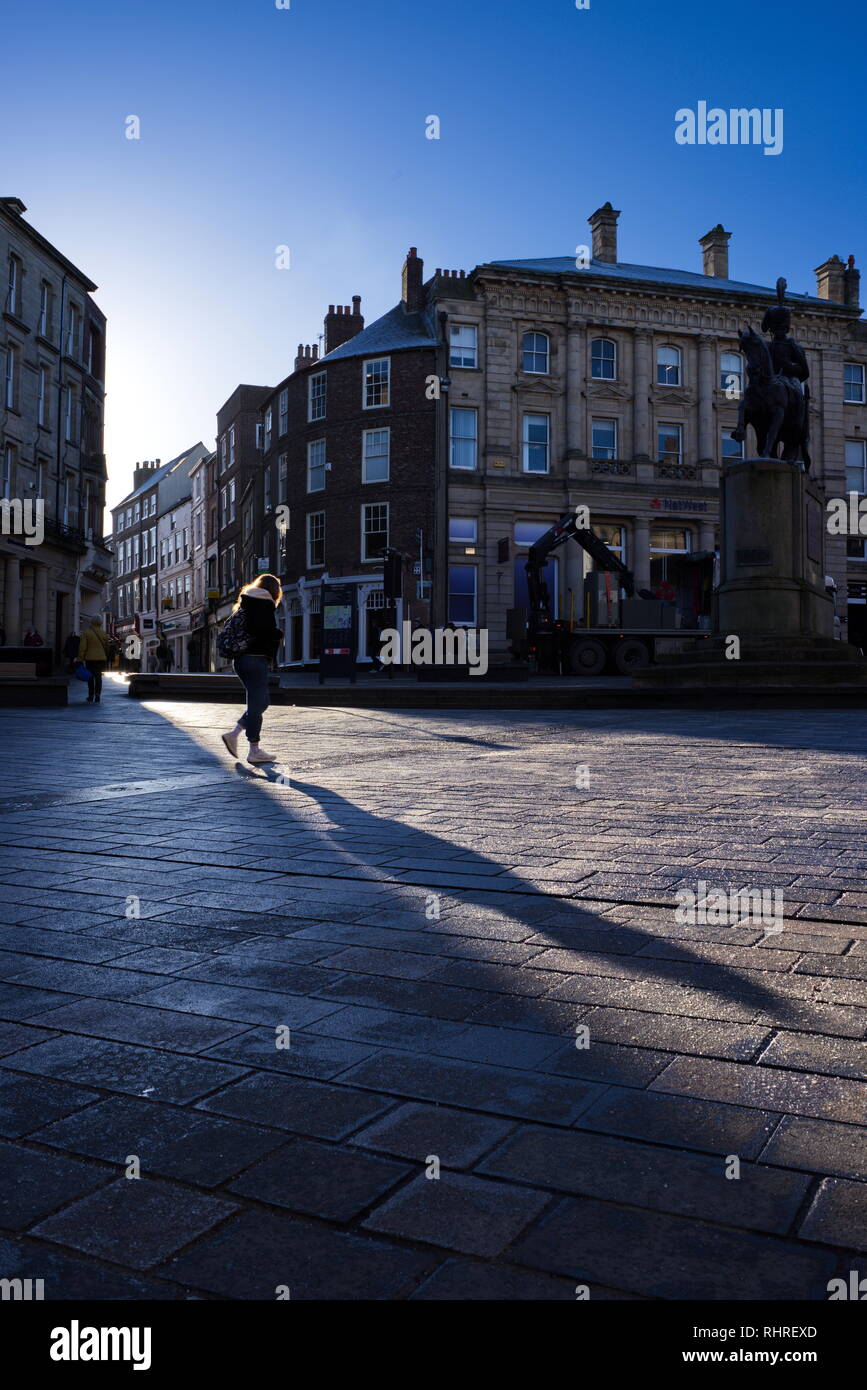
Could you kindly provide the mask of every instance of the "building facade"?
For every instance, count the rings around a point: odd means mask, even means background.
[[[278,570],[284,580],[285,664],[298,665],[318,660],[322,582],[335,579],[354,588],[358,619],[357,659],[364,664],[385,618],[383,584],[384,551],[390,547],[401,554],[402,592],[396,617],[429,622],[432,559],[434,551],[438,403],[429,385],[437,371],[435,315],[423,280],[423,262],[412,247],[403,266],[400,301],[380,319],[365,327],[359,295],[350,306],[330,306],[324,322],[324,351],[300,345],[293,372],[270,393],[262,407],[261,493],[250,497],[251,510],[261,516],[261,536],[247,553]]]
[[[684,558],[715,549],[720,468],[724,458],[740,456],[744,447],[731,440],[745,379],[737,332],[747,323],[759,324],[775,290],[731,280],[728,268],[728,234],[720,225],[702,238],[703,274],[620,263],[617,257],[618,212],[608,203],[591,216],[592,256],[481,264],[456,285],[437,284],[436,309],[448,315],[450,397],[448,479],[449,538],[448,605],[450,619],[488,627],[492,653],[507,651],[507,610],[526,605],[524,565],[529,545],[562,513],[582,503],[589,508],[592,527],[634,572],[637,585],[676,602],[682,626],[694,625],[703,605],[695,586],[696,570]],[[817,295],[787,294],[795,334],[810,362],[813,469],[829,495],[842,495],[848,483],[864,491],[863,417],[865,344],[858,300],[858,272],[833,258],[817,269]],[[575,619],[583,610],[584,577],[590,563],[576,546],[567,546],[551,559],[547,576],[556,616]],[[828,537],[827,567],[843,597],[861,560],[843,540]],[[848,629],[845,604],[840,611],[844,638]]]
[[[0,534],[0,622],[9,645],[17,645],[28,628],[35,628],[59,659],[65,639],[102,610],[101,593],[111,573],[111,553],[102,542],[106,475],[103,434],[106,320],[91,296],[98,287],[24,219],[25,206],[18,198],[0,198],[0,265],[5,278],[0,337],[0,501],[6,502]],[[44,538],[37,544],[27,544],[16,518],[16,507],[34,508],[41,503]]]
[[[131,492],[112,510],[114,563],[110,593],[111,627],[127,662],[141,670],[156,669],[155,652],[167,623],[166,635],[182,660],[177,669],[186,669],[186,644],[189,636],[192,584],[190,533],[190,469],[209,454],[200,442],[164,465],[159,459],[136,464]],[[187,533],[186,556],[184,556],[183,531]],[[178,519],[182,508],[186,508],[185,518]],[[166,603],[171,585],[171,603]]]
[[[261,409],[270,392],[268,387],[242,384],[238,386],[217,414],[217,442],[215,466],[210,475],[211,489],[204,504],[210,521],[217,561],[213,584],[209,585],[210,591],[219,590],[219,597],[211,600],[214,620],[217,627],[229,616],[241,585],[251,577],[243,569],[243,531],[241,499],[262,470]],[[229,664],[218,653],[213,640],[209,646],[213,669],[226,669]]]

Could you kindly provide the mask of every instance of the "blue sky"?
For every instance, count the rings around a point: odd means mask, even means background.
[[[4,19],[4,102],[7,118],[0,154],[0,192],[23,198],[31,221],[99,284],[98,301],[108,317],[107,433],[111,502],[124,495],[136,459],[172,456],[200,438],[212,446],[216,411],[239,381],[273,384],[290,370],[298,341],[316,341],[327,305],[361,293],[368,323],[397,301],[404,252],[415,244],[427,267],[469,268],[485,260],[572,254],[589,237],[585,218],[607,198],[620,210],[620,260],[701,270],[698,238],[720,220],[731,233],[732,277],[770,285],[782,273],[793,290],[815,292],[813,268],[832,253],[864,259],[865,192],[861,92],[867,11],[860,0],[760,5],[754,0],[590,0],[589,11],[565,0],[293,0],[286,11],[270,0],[151,0],[146,4],[49,1],[10,11]],[[710,106],[784,108],[784,152],[771,158],[756,147],[678,146],[673,113],[703,100]],[[123,123],[132,114],[141,120],[141,140],[126,140]],[[291,269],[275,269],[275,247],[290,247]],[[428,115],[440,117],[441,139],[424,138]]]

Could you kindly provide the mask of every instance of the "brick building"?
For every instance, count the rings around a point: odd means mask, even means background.
[[[241,585],[253,576],[242,569],[243,531],[241,500],[251,483],[261,472],[260,424],[262,407],[269,395],[268,387],[241,384],[237,387],[219,411],[217,417],[217,446],[214,466],[206,471],[208,486],[205,503],[208,526],[208,540],[217,558],[216,571],[208,585],[209,590],[219,589],[219,598],[211,600],[212,615],[217,626],[228,617]],[[217,654],[212,634],[209,645],[210,657],[218,670],[226,664]]]
[[[111,553],[102,542],[106,475],[103,434],[106,320],[91,296],[98,287],[24,219],[25,205],[15,197],[0,198],[0,267],[5,278],[0,325],[0,500],[13,504],[43,504],[45,537],[40,544],[27,544],[11,522],[0,527],[0,622],[9,645],[18,644],[27,628],[35,628],[59,657],[65,638],[102,609],[101,593],[111,571]]]
[[[383,548],[392,546],[404,556],[403,595],[398,616],[428,622],[431,561],[436,549],[435,512],[438,402],[428,387],[438,368],[434,309],[423,281],[423,264],[413,247],[404,262],[400,303],[366,327],[357,295],[350,306],[330,306],[324,322],[324,349],[300,345],[293,372],[268,395],[262,406],[261,492],[250,492],[251,543],[245,553],[249,564],[260,559],[283,576],[286,640],[282,660],[293,665],[317,660],[319,619],[322,579],[338,579],[355,587],[359,617],[358,659],[366,661],[382,606]]]

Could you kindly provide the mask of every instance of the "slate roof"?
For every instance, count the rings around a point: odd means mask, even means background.
[[[127,494],[118,504],[111,508],[112,512],[116,511],[152,488],[154,484],[165,478],[176,466],[198,450],[204,450],[204,457],[208,452],[200,441],[195,445],[190,447],[158,469],[151,472],[136,489]]]
[[[367,326],[358,334],[323,357],[319,359],[317,365],[341,359],[385,353],[406,348],[435,346],[435,333],[431,317],[426,311],[409,313],[402,304],[398,304],[377,320]]]
[[[485,268],[521,270],[544,275],[566,275],[591,274],[595,277],[620,281],[671,286],[763,298],[776,299],[776,289],[682,270],[624,263],[613,263],[592,259],[585,270],[580,271],[576,268],[574,256],[537,259],[493,261],[479,267],[476,273],[483,272]],[[830,301],[786,289],[786,299],[819,306],[827,310]]]

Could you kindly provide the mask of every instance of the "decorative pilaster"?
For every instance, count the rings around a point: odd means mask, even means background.
[[[712,335],[702,334],[698,340],[698,460],[699,464],[713,462],[716,457],[714,398],[716,340]]]
[[[646,518],[636,517],[633,522],[633,551],[632,562],[630,566],[633,572],[636,590],[650,588],[650,555],[649,522]]]
[[[586,375],[586,323],[583,319],[570,318],[567,325],[566,376],[566,456],[585,455],[587,450],[584,401],[582,392]]]
[[[649,398],[651,378],[651,357],[652,333],[650,329],[644,326],[637,326],[634,331],[634,411],[633,444],[634,456],[636,460],[649,461],[652,457],[650,450],[650,415]]]
[[[33,625],[46,643],[48,642],[48,569],[44,564],[38,563],[34,567]],[[54,634],[57,642],[58,634]]]
[[[5,596],[3,625],[6,633],[6,644],[12,646],[19,645],[21,640],[21,588],[20,561],[16,556],[7,555],[5,562]]]

